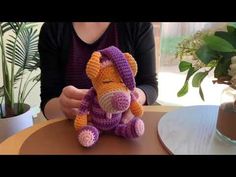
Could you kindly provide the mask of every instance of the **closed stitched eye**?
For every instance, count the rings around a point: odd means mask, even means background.
[[[105,80],[101,82],[106,83],[110,83],[114,81],[109,80]]]

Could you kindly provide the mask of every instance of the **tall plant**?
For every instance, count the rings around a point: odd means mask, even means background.
[[[18,115],[24,112],[23,107],[26,99],[29,94],[34,87],[39,81],[41,75],[32,76],[32,74],[39,66],[38,40],[39,35],[36,26],[38,25],[33,23],[27,22],[0,22],[0,56],[2,67],[2,74],[3,86],[0,87],[0,98],[1,96],[0,105],[0,118]],[[5,105],[5,114],[3,114],[3,102]],[[15,87],[17,82],[19,82],[19,86]],[[16,109],[14,109],[14,104],[17,104]],[[8,37],[6,40],[6,35]],[[29,84],[32,83],[32,85]]]

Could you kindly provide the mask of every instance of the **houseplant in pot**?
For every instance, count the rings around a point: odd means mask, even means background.
[[[179,70],[187,73],[186,78],[182,87],[178,92],[177,95],[179,97],[186,95],[188,92],[190,79],[192,79],[192,87],[198,88],[200,96],[204,101],[204,95],[203,90],[201,86],[202,82],[210,72],[214,72],[214,78],[213,83],[222,84],[228,85],[228,87],[222,91],[221,102],[219,108],[216,127],[216,131],[218,135],[225,140],[229,141],[232,143],[236,143],[236,23],[229,23],[224,28],[215,30],[211,29],[210,30],[200,31],[195,34],[190,38],[183,41],[179,43],[176,54],[176,57],[180,59]]]
[[[2,139],[20,130],[30,126],[33,124],[32,119],[32,113],[30,113],[30,106],[25,103],[26,98],[37,83],[39,82],[40,76],[39,74],[34,75],[39,65],[38,40],[38,33],[37,24],[26,22],[0,22],[0,47],[1,71],[1,80],[3,81],[2,86],[0,84],[0,127],[2,135]],[[27,115],[29,116],[27,119]]]

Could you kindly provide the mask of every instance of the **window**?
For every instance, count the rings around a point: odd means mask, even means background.
[[[183,97],[177,97],[177,93],[182,86],[184,82],[186,74],[180,73],[178,68],[179,60],[175,58],[176,47],[179,42],[185,38],[191,35],[200,30],[210,28],[216,28],[221,25],[225,25],[227,23],[194,22],[196,23],[190,22],[168,23],[167,22],[159,23],[154,23],[154,29],[156,41],[157,53],[157,64],[158,80],[159,94],[157,102],[163,105],[178,105],[182,106],[195,105],[201,105],[205,104],[218,105],[220,102],[220,95],[223,89],[228,86],[220,84],[217,85],[212,83],[213,76],[213,72],[203,81],[202,86],[203,91],[205,96],[205,101],[202,101],[200,97],[197,89],[193,88],[189,88],[188,94]]]

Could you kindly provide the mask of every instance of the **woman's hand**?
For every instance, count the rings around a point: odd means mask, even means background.
[[[81,101],[87,93],[88,91],[88,89],[79,89],[73,86],[68,86],[64,87],[60,96],[59,97],[59,101],[60,107],[65,116],[69,119],[74,119],[77,114],[78,114],[79,110],[78,108],[79,108]]]

